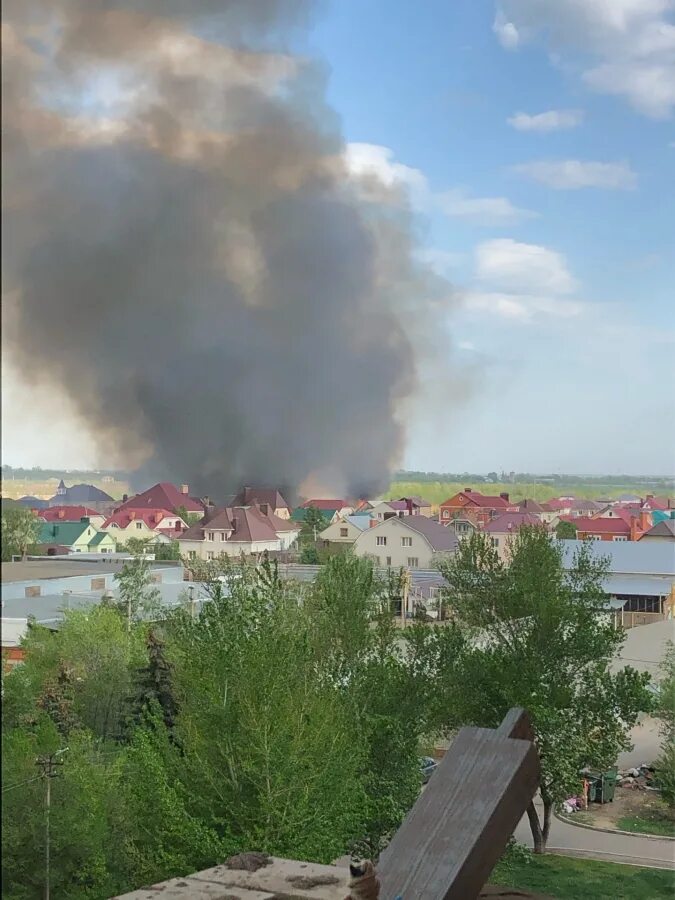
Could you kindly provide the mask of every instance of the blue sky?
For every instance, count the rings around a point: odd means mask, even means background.
[[[324,0],[300,49],[325,65],[327,98],[340,121],[351,164],[406,186],[415,212],[421,255],[449,280],[448,301],[434,321],[435,336],[444,348],[440,364],[424,344],[417,347],[423,386],[406,411],[409,436],[404,463],[409,468],[443,471],[500,471],[673,474],[675,459],[675,0],[368,0]],[[7,372],[3,387],[3,454],[6,462],[29,465],[106,465],[65,398],[49,396],[48,409]],[[78,446],[73,448],[72,427],[78,427]]]
[[[672,472],[675,468],[673,353],[675,349],[675,28],[669,4],[655,0],[619,0],[491,3],[393,0],[335,0],[326,6],[311,35],[311,48],[328,62],[328,99],[339,113],[346,140],[388,149],[388,162],[417,171],[404,175],[416,191],[421,177],[424,196],[415,200],[423,242],[456,288],[458,299],[444,322],[454,366],[446,374],[451,400],[433,414],[422,397],[406,455],[407,466],[439,470],[515,469],[596,472]],[[454,367],[471,372],[474,386],[463,404],[452,389]],[[641,50],[625,49],[632,40]]]

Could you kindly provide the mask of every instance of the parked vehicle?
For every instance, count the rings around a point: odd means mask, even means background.
[[[422,783],[426,784],[438,765],[437,761],[430,757],[421,757],[419,760],[420,769],[422,776]]]

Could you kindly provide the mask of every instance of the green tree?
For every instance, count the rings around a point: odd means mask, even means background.
[[[661,732],[666,742],[675,742],[675,644],[670,640],[666,647],[666,651],[660,668],[661,678],[659,682],[655,713],[661,720]]]
[[[160,636],[158,628],[153,627],[148,630],[146,641],[147,661],[138,671],[135,683],[136,694],[133,705],[132,720],[140,725],[147,716],[157,708],[161,713],[164,725],[169,735],[173,736],[177,714],[177,702],[174,686],[174,666],[167,656],[165,640]]]
[[[2,562],[11,560],[13,555],[20,555],[23,560],[27,557],[30,546],[37,542],[40,534],[42,523],[31,510],[20,507],[3,508],[2,513]]]
[[[114,579],[118,584],[120,597],[119,608],[127,617],[129,630],[132,622],[142,615],[156,614],[159,608],[161,596],[159,590],[153,586],[152,570],[149,562],[143,555],[139,555],[124,565],[119,573],[115,574]]]
[[[306,511],[302,524],[300,535],[300,543],[308,544],[317,540],[320,533],[327,527],[329,523],[327,519],[318,508],[310,506]]]
[[[176,540],[172,540],[168,543],[159,543],[153,544],[152,552],[154,553],[156,560],[169,561],[176,561],[180,560],[180,551],[179,542]]]
[[[555,532],[557,539],[576,539],[577,535],[577,530],[575,525],[571,522],[562,520],[556,525]]]
[[[524,706],[531,716],[542,769],[540,791],[544,809],[542,822],[533,803],[527,809],[536,853],[545,851],[553,806],[580,789],[579,770],[586,765],[601,768],[614,764],[619,752],[630,747],[629,732],[640,712],[651,707],[647,676],[627,667],[613,674],[609,668],[625,636],[611,623],[602,586],[609,561],[595,558],[589,545],[578,550],[569,569],[563,564],[563,548],[541,528],[523,528],[513,540],[507,561],[502,561],[485,534],[476,533],[460,544],[455,556],[439,565],[447,583],[443,598],[455,622],[448,630],[448,641],[455,629],[463,643],[447,674],[439,671],[438,694],[446,689],[457,716],[462,722],[495,728],[511,706]]]
[[[199,522],[204,517],[197,513],[189,513],[183,504],[172,511],[183,520],[189,527]]]

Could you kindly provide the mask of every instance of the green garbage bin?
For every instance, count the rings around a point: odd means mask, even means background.
[[[601,795],[600,802],[605,803],[612,802],[614,798],[616,784],[618,777],[618,770],[615,768],[602,772],[601,789]]]
[[[601,782],[600,778],[588,774],[585,776],[588,783],[588,803],[599,802],[599,797]]]

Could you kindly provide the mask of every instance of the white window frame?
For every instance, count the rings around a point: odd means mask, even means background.
[[[419,568],[419,558],[417,557],[408,557],[407,562],[408,568]]]
[[[377,536],[376,537],[376,545],[379,546],[387,546],[387,537],[385,536],[379,535]]]
[[[412,537],[407,537],[405,536],[401,538],[401,546],[404,547],[412,547]]]

